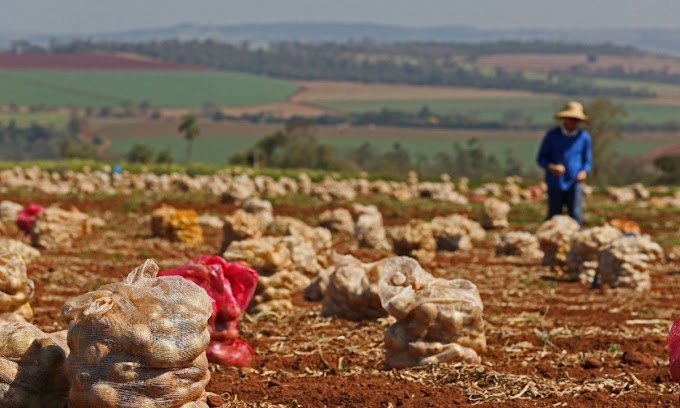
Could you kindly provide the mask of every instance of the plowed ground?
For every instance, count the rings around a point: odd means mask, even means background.
[[[252,369],[215,367],[208,390],[221,395],[227,407],[269,407],[273,406],[324,407],[449,407],[476,404],[482,407],[628,407],[675,406],[680,388],[672,382],[668,369],[666,338],[671,321],[680,314],[680,264],[661,265],[652,272],[653,290],[646,294],[593,290],[568,282],[535,262],[512,258],[497,258],[493,251],[493,236],[469,253],[440,253],[432,263],[423,266],[437,276],[467,278],[478,284],[485,307],[488,347],[480,367],[445,365],[421,369],[385,371],[382,339],[387,321],[353,322],[322,317],[319,304],[304,301],[300,294],[293,314],[245,316],[241,324],[242,336],[256,352]],[[57,197],[16,193],[2,197],[22,203],[74,205],[91,215],[102,217],[108,225],[65,251],[44,251],[42,257],[29,266],[29,274],[37,286],[33,302],[38,327],[47,331],[64,329],[59,310],[65,299],[118,280],[147,258],[154,258],[162,269],[176,266],[200,253],[216,254],[221,244],[221,231],[205,228],[206,243],[197,250],[149,237],[148,214],[162,202],[222,216],[235,209],[211,197],[137,195],[129,197]],[[438,214],[461,212],[476,216],[475,209],[423,202],[404,206],[387,200],[377,200],[389,224],[404,223],[415,216],[427,219]],[[275,213],[295,216],[313,224],[316,214],[333,205],[298,198],[275,202]],[[533,230],[540,220],[541,203],[514,209],[513,228]],[[653,235],[667,238],[678,232],[674,214],[656,215],[645,224]],[[389,254],[362,250],[352,252],[364,260],[376,259]],[[591,356],[597,363],[595,368],[584,368],[582,362]],[[347,253],[348,244],[338,241],[336,250]],[[623,358],[624,353],[637,353],[637,358]],[[600,211],[588,219],[607,216]],[[20,233],[12,228],[10,235],[20,237]]]

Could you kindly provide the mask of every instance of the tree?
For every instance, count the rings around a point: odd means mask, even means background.
[[[127,158],[128,162],[135,163],[143,163],[145,164],[150,163],[153,159],[154,152],[148,145],[144,144],[134,144],[131,148],[127,154]]]
[[[621,138],[620,123],[625,114],[625,110],[622,105],[616,104],[605,98],[599,98],[586,105],[585,110],[591,121],[587,128],[592,138],[593,170],[592,175],[595,180],[602,181],[607,178],[610,169],[614,168],[613,163],[617,157],[613,149],[615,145]]]
[[[187,140],[186,161],[187,163],[190,162],[192,151],[193,143],[194,139],[200,136],[201,131],[196,118],[195,114],[188,114],[183,117],[182,121],[179,126],[178,131],[183,134],[185,139]]]

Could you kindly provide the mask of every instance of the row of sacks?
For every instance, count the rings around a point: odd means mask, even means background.
[[[208,323],[212,313],[211,300],[204,289],[179,276],[157,277],[158,268],[153,261],[148,261],[129,274],[124,281],[103,286],[92,292],[67,300],[62,309],[62,317],[68,325],[68,331],[46,334],[27,322],[13,322],[0,327],[0,406],[9,408],[20,407],[156,407],[207,407],[205,388],[211,377],[206,352],[211,339]]]
[[[384,226],[382,215],[376,206],[368,205],[354,204],[351,212],[346,209],[327,210],[319,215],[319,226],[327,229],[333,233],[352,237],[356,240],[359,247],[393,252],[398,255],[410,256],[424,262],[431,260],[437,250],[451,251],[472,249],[472,242],[483,240],[486,234],[485,230],[476,222],[458,214],[436,217],[429,222],[414,219],[405,225],[389,227]]]
[[[376,180],[372,181],[362,177],[342,180],[329,176],[315,182],[305,173],[300,173],[297,178],[284,176],[277,179],[267,176],[252,176],[245,172],[236,175],[226,171],[211,175],[189,176],[183,173],[157,174],[149,172],[138,174],[127,173],[111,174],[110,169],[92,171],[86,168],[81,172],[68,171],[61,173],[44,171],[35,167],[29,168],[16,168],[0,171],[0,192],[20,188],[52,194],[82,193],[87,194],[128,194],[135,191],[145,191],[157,193],[186,192],[206,192],[221,197],[224,202],[241,202],[251,197],[280,197],[292,194],[312,196],[328,202],[338,200],[351,201],[360,196],[376,194],[387,195],[401,201],[423,198],[466,205],[468,201],[465,195],[469,192],[466,179],[461,179],[459,183],[453,183],[448,175],[442,175],[439,182],[419,181],[416,172],[410,172],[407,182]],[[486,185],[487,191],[477,191],[486,195],[500,197],[513,201],[535,199],[542,194],[540,187],[525,189],[520,187],[521,178],[509,178],[505,186]]]
[[[55,206],[44,208],[38,205],[31,204],[24,207],[18,204],[8,201],[1,201],[0,206],[0,216],[4,222],[14,220],[18,228],[31,237],[31,241],[34,247],[50,250],[68,248],[77,240],[91,233],[93,226],[102,226],[105,222],[98,218],[92,218],[75,208],[65,210]]]
[[[543,265],[548,266],[556,270],[566,272],[571,280],[578,281],[584,284],[596,284],[640,290],[651,289],[651,278],[649,273],[653,266],[665,259],[664,250],[647,235],[641,235],[638,226],[630,221],[614,220],[604,226],[582,229],[576,221],[569,216],[556,216],[542,224],[535,235],[525,232],[513,232],[502,235],[497,242],[496,251],[497,255],[510,255],[521,256],[526,259],[542,258]]]
[[[472,282],[461,279],[448,280],[434,277],[424,270],[415,259],[407,257],[393,257],[370,263],[364,263],[350,255],[335,255],[333,266],[315,279],[305,292],[307,300],[322,301],[322,312],[325,316],[356,320],[377,319],[391,315],[395,322],[387,329],[384,339],[386,351],[385,364],[387,368],[411,367],[443,362],[463,362],[474,364],[481,362],[479,356],[486,348],[482,302],[477,288]]]

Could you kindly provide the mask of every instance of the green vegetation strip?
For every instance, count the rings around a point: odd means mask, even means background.
[[[199,107],[207,103],[230,107],[254,105],[284,101],[297,89],[296,85],[286,81],[248,74],[220,72],[119,71],[0,71],[0,104],[11,104],[37,106],[73,106],[86,107],[118,106],[128,102],[138,104],[145,101],[150,103],[152,107],[171,108]]]
[[[441,151],[453,153],[454,140],[411,138],[372,137],[368,136],[318,137],[319,142],[330,146],[342,152],[358,148],[364,143],[370,143],[375,150],[381,153],[390,150],[395,143],[399,143],[411,153],[411,158],[415,163],[420,155],[427,160],[432,160]],[[226,164],[233,155],[255,144],[259,138],[250,136],[232,136],[225,137],[206,137],[195,139],[193,149],[193,158],[197,161],[215,164]],[[112,139],[111,152],[123,156],[136,144],[146,144],[155,151],[168,149],[175,161],[181,161],[185,158],[186,141],[180,136],[168,136],[166,137],[142,138],[133,137]],[[487,153],[491,153],[497,156],[500,161],[504,159],[509,150],[530,169],[534,167],[535,157],[539,142],[530,140],[483,140],[479,142]],[[616,151],[623,155],[638,156],[672,143],[666,140],[627,140],[616,145]]]

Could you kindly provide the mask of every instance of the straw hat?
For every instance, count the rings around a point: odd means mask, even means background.
[[[554,115],[554,119],[561,119],[570,118],[575,119],[586,122],[589,122],[590,120],[585,114],[582,104],[576,101],[569,101],[565,106],[563,110]]]

